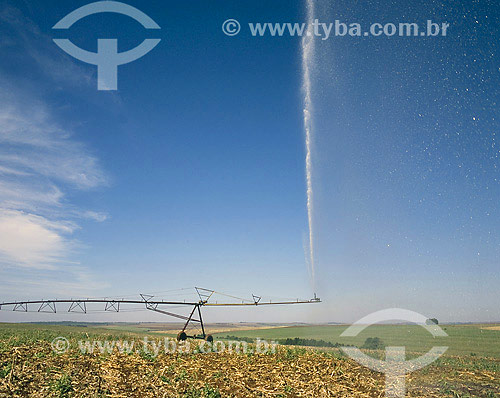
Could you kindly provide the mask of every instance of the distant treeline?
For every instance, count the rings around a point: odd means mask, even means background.
[[[344,344],[338,343],[334,343],[327,341],[323,340],[311,339],[300,338],[296,337],[297,338],[293,338],[281,339],[277,342],[282,345],[306,346],[314,347],[318,347],[337,348],[341,347],[350,346]]]
[[[296,338],[290,338],[274,340],[279,344],[284,345],[301,346],[318,347],[337,348],[351,345],[347,345],[338,343],[333,343],[325,340],[309,339],[294,337]],[[246,337],[230,336],[226,336],[226,339],[236,341],[241,341],[249,343],[255,343],[257,339]]]
[[[251,338],[247,337],[229,336],[224,337],[228,340],[235,341],[241,341],[249,343],[255,343],[256,339]]]

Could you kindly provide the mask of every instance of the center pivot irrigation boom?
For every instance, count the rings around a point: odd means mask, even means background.
[[[4,307],[12,307],[12,310],[18,312],[28,312],[29,305],[37,305],[39,313],[45,312],[52,313],[57,313],[57,306],[60,304],[69,304],[68,312],[77,313],[87,313],[87,304],[100,303],[105,304],[104,312],[120,312],[123,304],[144,304],[146,309],[186,321],[182,329],[176,337],[180,341],[189,338],[202,339],[212,342],[214,337],[206,333],[201,311],[201,307],[207,306],[222,307],[247,306],[282,305],[318,303],[322,301],[314,293],[314,298],[308,300],[282,301],[263,301],[261,296],[252,295],[252,300],[246,300],[216,292],[212,290],[195,287],[199,300],[190,302],[182,301],[174,301],[156,300],[154,295],[140,294],[142,300],[133,300],[121,299],[117,300],[101,299],[69,299],[39,300],[7,302],[0,303],[0,310]],[[188,316],[182,315],[165,310],[164,307],[169,305],[193,307]],[[209,302],[214,293],[240,300],[242,302]],[[189,324],[198,324],[201,328],[201,334],[188,335],[187,332]]]

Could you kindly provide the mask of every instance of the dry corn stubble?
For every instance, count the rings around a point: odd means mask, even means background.
[[[313,351],[301,350],[298,354],[290,356],[290,350],[280,348],[276,354],[258,354],[248,355],[233,353],[161,354],[155,359],[138,353],[128,354],[115,353],[106,355],[71,352],[61,355],[54,355],[48,343],[35,348],[30,346],[16,347],[0,354],[0,363],[10,369],[8,375],[0,379],[0,397],[127,397],[233,397],[384,397],[384,376],[371,371],[349,360],[336,358]],[[409,391],[408,396],[419,397],[442,397],[433,371],[424,375],[415,374],[408,376]],[[486,382],[496,375],[468,375],[477,378],[478,383]]]

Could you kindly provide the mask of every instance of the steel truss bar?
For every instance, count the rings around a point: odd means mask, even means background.
[[[181,341],[185,340],[189,337],[190,338],[201,339],[205,339],[208,341],[213,341],[212,336],[207,335],[205,331],[204,325],[201,312],[201,308],[203,304],[203,301],[200,301],[200,303],[195,305],[194,306],[184,326],[179,334],[178,333],[177,339]],[[186,333],[187,328],[191,322],[196,322],[200,323],[202,334],[200,335],[194,335],[188,336]],[[192,318],[196,310],[198,313],[199,319]]]
[[[189,316],[189,317],[185,318],[187,319],[187,321],[184,326],[181,332],[185,332],[185,331],[191,320],[193,320],[192,317],[196,309],[199,308],[199,305],[195,305]],[[199,320],[196,321],[202,323],[201,316]]]
[[[140,294],[142,298],[144,301],[146,309],[174,317],[180,319],[186,320],[187,321],[186,325],[188,324],[190,320],[197,322],[201,322],[199,320],[193,319],[191,317],[194,310],[193,311],[189,317],[187,317],[183,315],[177,314],[160,309],[158,309],[159,303],[157,302],[152,301],[153,297],[152,295]],[[193,304],[195,307],[199,304],[197,303]]]
[[[43,303],[39,306],[38,312],[43,312],[54,313],[58,312],[56,310],[56,304],[51,301],[47,301]],[[44,309],[48,309],[48,311],[46,310]]]
[[[118,300],[113,302],[116,304],[146,304],[148,309],[152,309],[149,307],[155,307],[159,305],[180,305],[193,306],[197,305],[204,306],[244,306],[267,305],[283,305],[298,304],[317,303],[321,302],[320,299],[313,299],[309,300],[303,300],[280,302],[263,302],[263,301],[243,303],[222,303],[192,302],[168,301],[147,301],[147,302],[139,300]],[[64,303],[73,305],[80,304],[102,303],[106,304],[111,302],[108,300],[87,299],[89,300],[51,300],[50,303],[54,304],[64,304]],[[4,306],[15,306],[17,311],[18,310],[29,304],[37,304],[41,305],[47,303],[47,301],[39,300],[32,300],[34,301],[12,302],[8,302],[0,303],[0,308]]]
[[[65,303],[69,304],[74,303],[105,303],[110,302],[110,300],[100,299],[83,299],[69,300],[63,299],[61,300],[58,299],[54,300],[50,300],[51,303]],[[165,301],[147,301],[148,304],[159,305],[163,304],[168,305],[184,305],[191,306],[199,304],[198,302],[171,301]],[[47,300],[27,300],[29,301],[10,302],[6,302],[0,303],[0,306],[5,306],[23,304],[42,304],[47,302]],[[146,302],[143,300],[114,300],[115,303],[128,304],[143,304]]]
[[[114,301],[110,301],[105,303],[105,311],[110,311],[119,312],[120,310],[120,302]]]
[[[143,301],[147,302],[152,300],[154,297],[153,295],[141,294],[139,295],[142,297]]]
[[[181,305],[192,306],[196,305],[207,306],[244,306],[267,305],[279,305],[302,304],[322,302],[317,298],[309,300],[286,301],[280,302],[264,302],[260,300],[256,304],[255,302],[241,303],[211,303],[203,301],[201,302],[167,301],[122,300],[116,300],[111,302],[118,304],[147,304],[147,306],[170,305]],[[110,300],[90,299],[81,299],[79,300],[50,300],[50,303],[57,304],[65,304],[88,303],[88,304],[95,303],[110,303]],[[15,306],[20,307],[29,304],[39,304],[39,305],[49,302],[45,300],[32,300],[34,301],[8,302],[0,303],[0,308],[3,306]]]
[[[145,307],[149,310],[153,311],[167,315],[181,319],[186,320],[190,320],[196,322],[200,322],[200,320],[196,319],[192,319],[188,317],[182,315],[176,314],[166,311],[157,308],[149,307]]]
[[[86,302],[84,301],[75,301],[73,302],[72,302],[69,308],[68,312],[80,312],[87,313],[86,304]]]
[[[14,305],[13,311],[24,312],[28,312],[28,303],[26,302],[21,302]]]
[[[265,302],[261,302],[260,300],[256,302],[242,303],[206,303],[202,305],[209,306],[244,306],[267,305],[282,305],[299,304],[303,304],[320,302],[320,300],[310,299],[312,300],[303,300],[279,302],[271,302],[273,301]]]
[[[211,297],[215,292],[215,291],[203,288],[195,287],[200,299],[200,303],[206,303]]]
[[[201,306],[197,306],[200,322],[200,323],[202,330],[202,335],[204,339],[206,336],[206,335],[202,318],[201,310]]]

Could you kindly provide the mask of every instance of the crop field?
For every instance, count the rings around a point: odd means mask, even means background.
[[[356,337],[339,337],[346,327],[342,325],[324,326],[303,326],[240,331],[236,330],[226,333],[217,334],[218,339],[228,336],[259,338],[270,340],[278,340],[297,337],[307,339],[315,339],[347,345],[362,346],[366,339],[370,337],[378,337],[388,346],[405,346],[408,352],[422,353],[427,351],[433,346],[449,346],[446,355],[456,356],[489,357],[500,359],[500,327],[496,325],[486,324],[487,325],[476,324],[472,325],[441,325],[442,329],[447,333],[448,337],[435,338],[422,327],[414,325],[373,325],[363,331]]]
[[[337,348],[331,348],[278,345],[275,350],[266,353],[226,351],[222,352],[203,352],[198,347],[191,351],[170,353],[160,352],[157,356],[142,348],[126,352],[115,349],[111,352],[82,352],[78,344],[79,340],[126,341],[158,338],[158,330],[120,327],[116,329],[103,325],[74,326],[23,324],[0,324],[0,397],[208,397],[384,397],[385,381],[384,375],[370,370],[349,359]],[[406,376],[407,397],[498,397],[500,389],[500,358],[498,348],[500,333],[496,325],[465,325],[461,326],[444,326],[449,336],[446,343],[450,348],[443,358],[429,366]],[[305,326],[248,330],[235,330],[215,335],[216,340],[227,338],[249,339],[258,337],[270,340],[296,339],[345,343],[338,337],[345,326]],[[344,342],[362,347],[368,337],[378,337],[385,345],[404,344],[414,353],[427,350],[433,344],[445,342],[429,340],[412,327],[384,325],[370,328],[353,340]],[[64,337],[72,347],[63,353],[55,352],[51,343],[58,337]],[[367,354],[381,357],[383,350],[366,349]],[[399,337],[405,331],[405,337]]]

